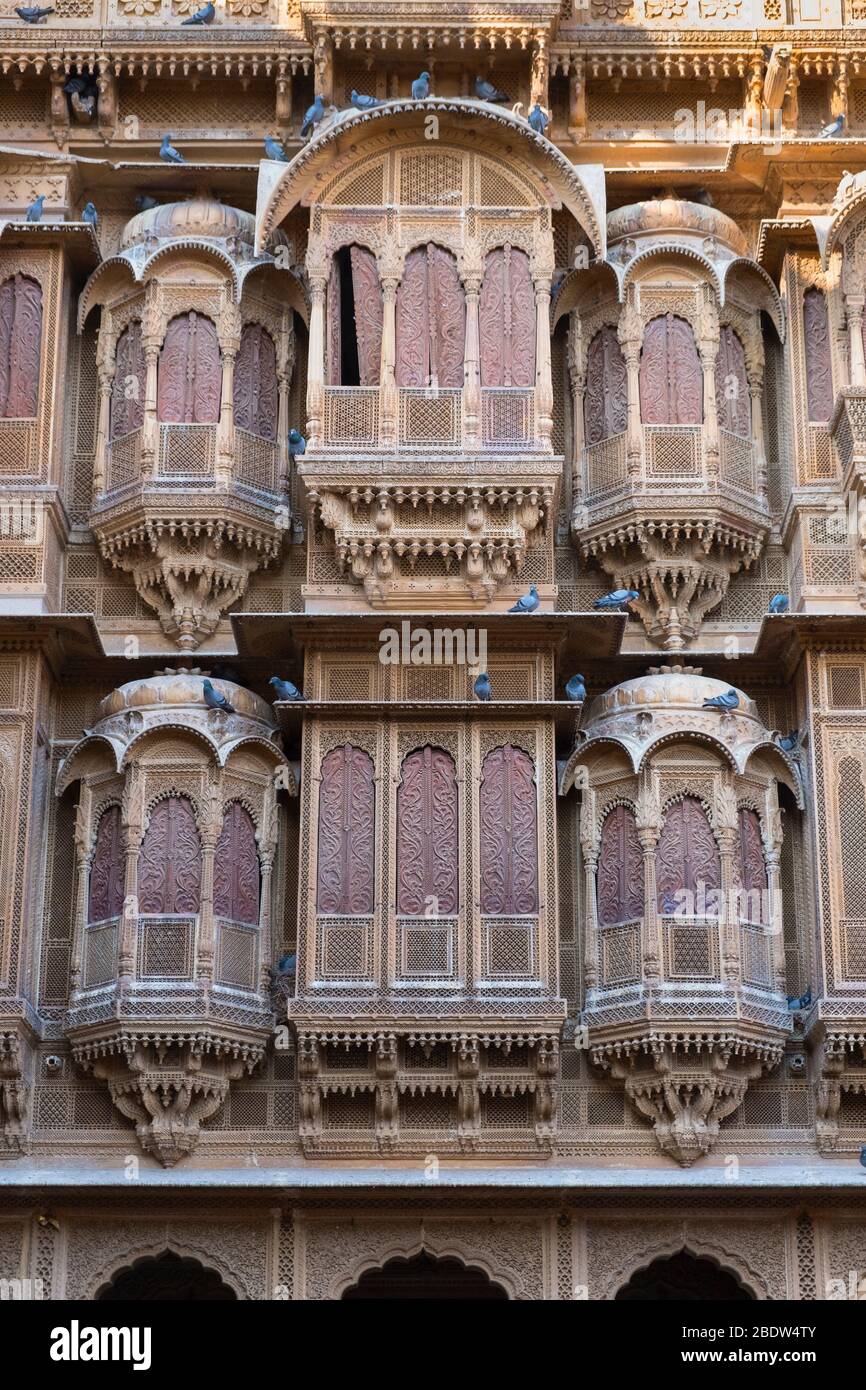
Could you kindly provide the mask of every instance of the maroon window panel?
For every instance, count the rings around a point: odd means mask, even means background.
[[[39,387],[42,322],[42,290],[38,282],[27,276],[18,273],[0,285],[0,417],[5,418],[29,418],[36,416]]]
[[[235,425],[272,442],[276,440],[278,416],[278,389],[275,345],[269,333],[259,324],[249,323],[244,326],[234,372],[233,408]]]
[[[89,882],[88,922],[96,922],[120,916],[124,900],[125,860],[122,838],[120,806],[114,805],[106,809],[101,816],[98,824]]]
[[[253,820],[246,808],[235,801],[227,807],[220,836],[216,847],[214,863],[214,915],[235,922],[257,924],[259,920],[260,882],[260,867]]]
[[[465,299],[454,256],[436,244],[431,243],[408,253],[397,297],[396,314],[396,381],[400,387],[425,387],[433,383],[442,388],[462,387],[465,338]]]
[[[373,761],[366,752],[347,744],[328,753],[322,761],[318,827],[318,872],[317,901],[319,913],[357,915],[371,915],[374,905],[375,826],[375,794]]]
[[[536,316],[529,256],[507,244],[490,252],[487,257],[479,304],[480,360],[481,384],[486,387],[533,387],[535,382]]]
[[[615,328],[605,324],[592,338],[587,355],[587,368],[584,407],[585,441],[587,445],[592,445],[625,431],[627,422],[627,370]]]
[[[602,926],[637,920],[644,915],[644,867],[642,851],[638,836],[634,812],[628,807],[619,804],[606,815],[602,828],[597,878],[598,921]]]
[[[352,245],[350,252],[360,386],[371,386],[380,384],[381,347],[383,324],[383,295],[375,256],[368,249]]]
[[[812,287],[805,291],[803,302],[803,319],[808,416],[811,422],[828,424],[833,410],[833,394],[829,321],[826,297],[820,289]]]
[[[110,418],[110,440],[115,440],[141,427],[143,423],[146,382],[146,367],[141,339],[141,323],[133,320],[119,336],[116,346],[116,368],[112,388]]]
[[[201,876],[201,844],[191,803],[186,797],[172,795],[154,805],[142,843],[139,857],[138,880],[139,909],[144,914],[175,915],[193,914],[199,912]]]
[[[684,320],[669,313],[652,320],[646,325],[641,356],[639,373],[641,420],[648,424],[700,424],[702,420],[702,402],[703,382],[701,366],[691,326]]]
[[[751,413],[750,398],[744,351],[741,340],[730,325],[721,325],[719,348],[715,366],[715,385],[718,421],[720,427],[744,438],[751,437]]]
[[[521,749],[507,745],[488,752],[483,764],[480,804],[481,911],[489,915],[535,914],[538,910],[537,802],[533,763],[528,754]]]
[[[665,814],[663,827],[656,851],[656,876],[659,912],[666,915],[681,913],[687,916],[698,910],[698,898],[720,887],[720,863],[717,845],[704,808],[697,798],[685,797],[669,806]],[[692,909],[680,896],[684,891],[692,895]]]
[[[410,753],[404,760],[397,798],[397,911],[399,915],[422,916],[431,904],[440,915],[455,915],[458,909],[458,810],[456,772],[453,758],[443,749],[426,746]]]
[[[341,368],[341,289],[339,265],[336,255],[333,257],[327,286],[326,307],[326,322],[325,363],[326,383],[340,386],[342,373]]]
[[[221,367],[219,343],[214,322],[193,312],[172,319],[168,326],[160,357],[158,377],[158,416],[161,421],[181,423],[216,423],[219,418],[221,390]]]
[[[737,852],[734,857],[734,871],[735,887],[745,893],[747,899],[739,902],[739,915],[751,921],[765,922],[769,916],[764,910],[764,895],[768,888],[768,882],[759,817],[752,808],[740,808],[738,815],[738,841]],[[752,894],[762,895],[756,901]]]

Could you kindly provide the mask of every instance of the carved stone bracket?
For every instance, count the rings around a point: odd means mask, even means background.
[[[18,1030],[12,1031],[0,1031],[0,1157],[17,1157],[29,1151],[29,1135],[28,1131],[30,1088],[25,1080],[25,1048]]]
[[[840,1134],[840,1112],[843,1093],[866,1094],[866,1031],[828,1029],[819,1045],[818,1055],[819,1065],[816,1101],[816,1137],[819,1150],[825,1153],[833,1153],[850,1146],[843,1145]]]

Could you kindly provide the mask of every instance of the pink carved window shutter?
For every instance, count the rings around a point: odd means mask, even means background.
[[[752,808],[740,808],[738,815],[738,851],[734,858],[734,870],[735,886],[750,894],[767,892],[768,882],[759,817]],[[752,905],[750,901],[740,906],[740,915],[750,916],[754,920],[764,920],[762,912],[756,917],[749,910]]]
[[[276,441],[278,410],[278,390],[275,345],[270,335],[260,324],[248,323],[243,328],[238,356],[235,364],[233,401],[235,425],[270,441]]]
[[[639,372],[641,420],[649,424],[701,424],[702,418],[703,376],[692,329],[686,321],[669,313],[649,321],[645,329]]]
[[[808,414],[810,422],[829,423],[833,409],[833,394],[829,322],[826,297],[820,289],[812,287],[805,291],[803,302],[803,319]]]
[[[201,845],[192,805],[187,798],[173,795],[154,805],[142,843],[139,858],[138,880],[139,908],[144,914],[177,915],[197,913],[199,909],[201,876]]]
[[[443,749],[426,746],[410,753],[404,760],[397,799],[397,911],[399,915],[422,916],[430,899],[435,900],[436,910],[443,915],[454,915],[458,909],[458,819],[456,774],[453,758]]]
[[[116,369],[112,386],[110,428],[110,439],[113,440],[141,427],[143,422],[146,381],[146,367],[141,340],[141,323],[133,320],[118,338],[116,348]]]
[[[332,259],[327,288],[326,303],[326,324],[325,367],[327,384],[340,385],[342,372],[341,365],[341,299],[340,272],[338,260],[335,255]]]
[[[697,798],[685,797],[669,806],[666,812],[662,831],[656,850],[656,874],[659,912],[670,916],[678,912],[688,916],[698,909],[700,895],[720,886],[720,863],[717,845],[703,806]],[[678,895],[685,891],[693,896],[693,911]]]
[[[158,377],[158,416],[161,421],[183,423],[216,423],[219,418],[221,387],[221,367],[219,343],[216,328],[212,321],[192,311],[169,322],[160,357]]]
[[[715,366],[715,384],[718,422],[720,427],[744,438],[751,437],[751,414],[750,397],[743,345],[733,328],[727,324],[721,326],[719,348]]]
[[[400,387],[424,387],[432,383],[444,388],[462,387],[465,338],[465,299],[454,256],[435,243],[409,252],[398,292],[396,313],[397,349],[396,380]]]
[[[120,916],[124,900],[125,860],[122,838],[120,806],[114,805],[104,811],[99,821],[90,873],[88,917],[88,922],[96,922]]]
[[[587,354],[587,372],[584,405],[585,435],[586,445],[592,445],[625,431],[627,415],[627,370],[616,331],[611,325],[605,325],[592,337]]]
[[[42,322],[42,291],[38,282],[23,274],[16,274],[0,285],[0,417],[5,418],[31,418],[36,415],[39,389]]]
[[[375,827],[375,794],[373,761],[366,752],[347,744],[328,753],[322,761],[318,829],[318,880],[317,901],[319,913],[370,915],[374,904]]]
[[[597,878],[598,922],[602,925],[631,921],[644,916],[644,867],[642,851],[638,836],[634,812],[628,807],[620,805],[612,808],[603,821]]]
[[[507,244],[490,252],[487,257],[479,304],[480,354],[481,384],[486,387],[533,387],[535,380],[535,342],[536,336],[535,305],[529,258],[524,252]]]
[[[220,836],[216,846],[214,862],[214,915],[236,922],[257,924],[259,919],[260,881],[260,867],[253,820],[246,808],[236,801],[226,808]]]
[[[535,914],[538,910],[537,804],[533,762],[523,749],[507,745],[488,752],[483,764],[480,806],[481,911],[489,915]]]
[[[350,250],[360,386],[379,385],[381,358],[381,345],[383,325],[383,295],[375,256],[367,249],[353,245]]]

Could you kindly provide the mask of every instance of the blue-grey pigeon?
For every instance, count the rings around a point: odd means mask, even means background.
[[[139,212],[150,210],[158,205],[158,200],[154,197],[150,195],[139,195],[134,199],[135,205]]]
[[[41,219],[46,195],[41,194],[27,207],[26,214],[26,221],[29,223],[38,223]]]
[[[276,693],[276,698],[281,701],[290,701],[294,702],[303,701],[305,698],[301,692],[292,682],[283,680],[275,675],[269,678],[269,683],[274,689]]]
[[[569,701],[576,703],[583,703],[586,698],[586,689],[583,676],[577,673],[567,681],[565,687],[565,691]]]
[[[284,162],[289,162],[289,157],[286,153],[281,143],[271,137],[266,136],[264,139],[265,150],[267,158],[275,161]]]
[[[795,728],[789,732],[787,736],[779,737],[778,742],[779,746],[782,750],[790,753],[795,751],[799,745],[800,739],[800,730]]]
[[[304,455],[306,450],[306,441],[303,435],[295,428],[291,428],[289,432],[289,457],[293,460]]]
[[[477,699],[480,701],[490,701],[492,694],[492,689],[488,673],[485,672],[478,675],[474,683],[473,689]]]
[[[639,597],[639,592],[629,589],[617,589],[595,600],[593,607],[598,610],[614,610],[623,608]]]
[[[411,88],[411,95],[414,100],[424,100],[428,98],[430,94],[430,72],[423,71],[412,83]]]
[[[192,26],[205,25],[211,23],[215,15],[215,7],[213,3],[208,2],[191,16],[181,22],[181,27],[186,26]]]
[[[860,1164],[866,1169],[866,1145],[861,1145],[860,1152]]]
[[[307,109],[301,129],[300,133],[302,137],[312,133],[317,125],[322,119],[324,115],[324,101],[322,96],[317,94],[312,105]]]
[[[16,7],[15,12],[25,23],[32,24],[36,24],[49,15],[54,13],[54,9],[50,7],[35,7],[27,6],[25,7]]]
[[[382,103],[374,96],[359,93],[353,89],[350,94],[350,102],[353,107],[358,110],[366,110],[373,109]]]
[[[203,683],[203,688],[205,703],[209,708],[222,711],[228,713],[234,713],[235,711],[233,706],[224,695],[216,690],[208,678],[204,678]]]
[[[166,162],[177,165],[186,163],[184,156],[172,145],[170,135],[164,134],[159,152],[159,158]]]
[[[539,103],[536,102],[529,113],[528,119],[528,123],[534,132],[540,134],[544,135],[547,127],[549,124],[549,119]]]
[[[731,687],[729,690],[720,695],[708,698],[703,701],[703,708],[707,708],[718,709],[724,711],[736,709],[740,703],[738,693]]]
[[[481,100],[490,103],[506,103],[510,101],[508,95],[499,89],[494,84],[476,75],[475,82],[475,88],[476,96]]]
[[[92,201],[88,201],[83,209],[81,217],[82,222],[91,225],[95,228],[98,226],[99,219],[97,210]]]
[[[534,613],[541,603],[536,588],[533,584],[528,593],[520,597],[514,605],[507,610],[510,613]]]
[[[811,987],[809,986],[802,996],[787,996],[787,1003],[790,1011],[796,1011],[808,1008],[811,1004],[812,1000]]]
[[[768,610],[770,614],[783,614],[789,609],[789,600],[787,595],[781,594],[775,594],[770,601]]]

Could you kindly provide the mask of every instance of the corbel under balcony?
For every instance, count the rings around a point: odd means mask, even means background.
[[[817,1085],[816,1114],[816,1138],[819,1151],[829,1154],[848,1151],[859,1146],[860,1136],[853,1142],[842,1133],[842,1103],[844,1094],[866,1096],[866,1028],[861,1000],[818,999],[803,1019],[803,1027],[813,1055]]]
[[[30,1107],[32,1092],[32,1046],[36,1036],[25,1020],[0,1016],[0,1158],[16,1158],[29,1152],[30,1145],[29,1132]]]

